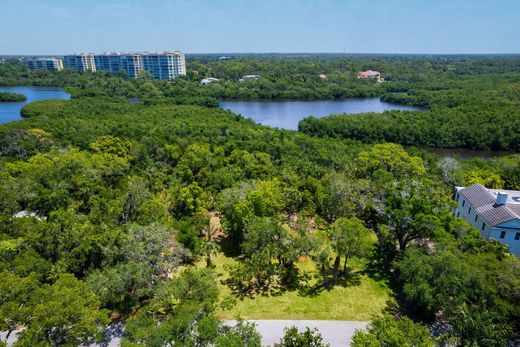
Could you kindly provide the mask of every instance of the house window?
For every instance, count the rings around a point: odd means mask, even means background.
[[[457,191],[456,196],[456,201],[460,200],[459,199],[459,194]]]
[[[481,230],[484,230],[486,226],[486,225],[483,221],[482,225]]]
[[[468,211],[469,216],[471,213],[471,206],[469,206]]]
[[[517,232],[514,239],[516,240],[520,240],[520,232]]]
[[[460,212],[461,211],[457,212],[457,217],[460,217]]]
[[[474,222],[477,222],[478,218],[478,216],[476,213],[475,217]]]
[[[507,231],[501,231],[500,235],[500,239],[504,239],[506,232]]]
[[[462,203],[463,208],[465,205],[465,201],[463,198]]]

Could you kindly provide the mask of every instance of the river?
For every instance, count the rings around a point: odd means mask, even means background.
[[[0,86],[0,91],[22,94],[26,96],[27,100],[23,102],[0,102],[0,124],[15,120],[21,119],[20,111],[23,106],[29,103],[36,101],[50,99],[70,99],[70,95],[61,88],[53,87],[25,86],[6,87]]]

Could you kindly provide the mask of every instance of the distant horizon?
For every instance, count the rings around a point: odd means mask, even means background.
[[[191,52],[179,51],[187,55],[217,55],[221,56],[248,55],[343,55],[347,56],[351,55],[368,56],[511,56],[520,55],[520,52],[504,53],[424,53],[386,53],[382,52],[378,53],[354,52],[283,52],[203,52]],[[29,56],[34,57],[53,57],[84,53],[101,54],[110,52],[117,53],[158,52],[162,52],[163,50],[137,50],[133,51],[105,51],[101,52],[81,51],[63,53],[43,54],[0,54],[0,57],[25,57]]]

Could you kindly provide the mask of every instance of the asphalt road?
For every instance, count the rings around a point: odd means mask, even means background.
[[[273,344],[279,342],[284,333],[284,329],[295,325],[301,332],[307,327],[318,328],[322,336],[325,343],[329,343],[331,347],[342,347],[349,346],[351,338],[356,329],[363,329],[368,322],[352,321],[337,321],[315,320],[247,320],[256,323],[257,330],[262,336],[262,346],[273,346]],[[119,324],[114,326],[110,326],[106,334],[107,340],[101,344],[94,344],[90,346],[109,347],[116,347],[120,345],[123,326]],[[14,331],[7,342],[10,347],[16,340],[16,334]],[[0,339],[5,341],[6,331],[0,331]],[[236,323],[233,321],[226,321],[225,323],[231,325]]]
[[[306,327],[317,328],[320,332],[325,343],[329,343],[331,347],[342,347],[350,345],[350,341],[356,329],[363,329],[369,322],[351,321],[338,321],[316,320],[247,320],[256,323],[258,332],[262,335],[262,345],[267,346],[273,346],[273,344],[279,342],[284,333],[284,329],[288,327],[295,326],[302,332]],[[234,324],[234,321],[228,321],[227,324]]]

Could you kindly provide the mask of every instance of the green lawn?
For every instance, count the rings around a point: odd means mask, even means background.
[[[306,295],[297,291],[287,291],[271,295],[257,295],[252,298],[241,299],[236,297],[236,305],[230,310],[222,310],[218,312],[220,317],[226,319],[232,319],[238,316],[245,319],[305,319],[328,320],[353,320],[368,321],[375,315],[379,315],[386,306],[388,300],[392,300],[393,293],[384,280],[378,281],[360,272],[366,267],[362,261],[352,260],[351,265],[353,269],[354,279],[349,280],[343,285],[338,285],[329,290],[324,289],[312,296]],[[214,260],[222,300],[232,294],[231,290],[225,285],[219,282],[229,276],[224,268],[224,264],[232,264],[236,261],[220,253]],[[300,270],[314,277],[317,273],[313,262],[309,260],[303,260],[298,263]],[[309,286],[317,283],[318,279],[314,278],[309,282]],[[204,266],[202,261],[198,266]]]

